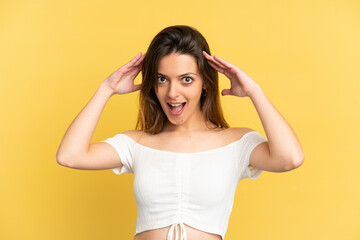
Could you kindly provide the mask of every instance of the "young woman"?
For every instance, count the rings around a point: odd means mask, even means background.
[[[224,239],[233,204],[234,195],[238,182],[245,178],[256,179],[263,171],[278,172],[290,171],[302,165],[304,156],[301,146],[294,132],[286,121],[270,102],[258,84],[238,67],[216,56],[211,56],[209,47],[204,37],[193,27],[182,25],[166,27],[154,37],[145,55],[140,53],[102,82],[94,95],[70,126],[64,136],[57,153],[57,162],[64,166],[77,169],[111,169],[117,174],[134,173],[134,194],[136,199],[138,214],[134,240],[196,239],[219,240]],[[125,94],[140,90],[140,108],[135,130],[126,131],[100,142],[89,144],[105,105],[111,96]],[[231,83],[231,88],[222,90],[222,95],[232,95],[238,97],[249,97],[257,110],[268,140],[251,128],[243,127],[230,128],[223,117],[219,99],[218,71],[228,77]],[[143,83],[134,86],[134,80],[141,70]]]

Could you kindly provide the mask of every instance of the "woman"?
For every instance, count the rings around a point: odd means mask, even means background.
[[[193,240],[198,239],[215,240],[224,239],[233,203],[235,191],[239,180],[246,178],[256,179],[263,171],[278,172],[288,171],[298,167],[304,162],[304,155],[298,139],[288,124],[267,98],[258,84],[254,81],[238,67],[216,56],[211,56],[209,47],[204,37],[194,28],[183,25],[169,26],[159,32],[152,41],[146,54],[139,54],[104,80],[94,95],[67,130],[58,150],[57,157],[58,163],[67,167],[79,169],[111,169],[117,174],[134,173],[134,194],[136,199],[138,214],[136,225],[135,240],[184,239]],[[106,103],[111,96],[125,94],[140,90],[140,107],[136,130],[129,130],[97,143],[90,144],[93,133]],[[230,79],[231,87],[222,91],[222,95],[232,95],[238,97],[249,97],[257,110],[268,140],[252,129],[244,127],[230,128],[223,117],[219,99],[218,71]],[[134,86],[134,79],[142,70],[142,83]]]

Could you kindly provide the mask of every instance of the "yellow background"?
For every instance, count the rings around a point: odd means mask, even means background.
[[[108,1],[88,0],[84,1],[2,0],[0,4],[0,64],[1,140],[0,195],[0,239],[44,239],[63,240],[132,239],[135,232],[136,206],[132,190],[133,174],[116,175],[110,170],[89,171],[66,168],[56,164],[56,151],[68,126],[89,100],[103,80],[141,51],[145,53],[152,38],[166,26],[184,24],[194,26],[206,37],[212,53],[238,66],[260,85],[270,100],[289,123],[299,138],[305,154],[305,164],[293,171],[281,173],[264,172],[257,180],[246,179],[239,183],[226,237],[230,240],[251,239],[299,240],[308,239],[360,239],[359,221],[360,213],[359,103],[360,3],[354,0],[256,1]],[[138,92],[112,97],[106,106],[91,142],[101,141],[118,133],[134,128],[137,115]],[[226,118],[232,127],[251,127],[266,137],[255,108],[250,99],[223,95],[221,99]],[[228,78],[220,73],[220,90],[230,87]],[[140,74],[134,83],[141,83]]]

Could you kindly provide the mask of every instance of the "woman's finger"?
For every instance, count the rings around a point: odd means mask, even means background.
[[[204,53],[204,54],[209,64],[210,62],[212,63],[220,68],[224,68],[226,66],[224,66],[218,62],[217,62],[212,58],[214,57],[212,57],[205,52]]]
[[[232,94],[231,93],[231,90],[229,89],[223,89],[221,93],[223,96],[228,95]]]
[[[208,62],[210,66],[217,70],[218,72],[223,73],[224,73],[224,70],[223,69],[219,67],[215,64],[210,61]]]
[[[136,66],[137,62],[141,60],[141,52],[134,57],[134,58],[124,65],[117,70],[119,70],[124,73],[130,71],[131,71],[132,67]]]
[[[224,69],[228,68],[219,62],[213,59],[210,61],[215,64],[219,67],[223,69]]]
[[[134,58],[124,65],[124,66],[128,67],[133,66],[134,63],[138,61],[138,60],[141,56],[141,52],[134,57]]]
[[[142,63],[145,56],[145,55],[144,53],[141,57],[141,59],[140,57],[136,63],[134,63],[134,66],[137,66],[141,64]]]
[[[222,64],[227,68],[233,68],[234,66],[234,65],[226,61],[215,55],[214,54],[214,59]]]
[[[212,62],[218,66],[222,68],[227,68],[226,66],[222,64],[218,61],[217,61],[211,56],[205,52],[206,55],[204,56],[208,59],[207,60]]]
[[[134,91],[140,90],[142,86],[142,84],[136,84],[138,85],[134,85]]]

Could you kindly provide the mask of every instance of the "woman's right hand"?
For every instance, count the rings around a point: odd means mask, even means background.
[[[137,54],[134,58],[114,72],[107,78],[103,82],[109,89],[113,91],[113,95],[116,94],[124,94],[140,90],[142,84],[134,85],[134,80],[139,73],[141,69],[143,60],[145,56],[146,55],[141,53]]]

